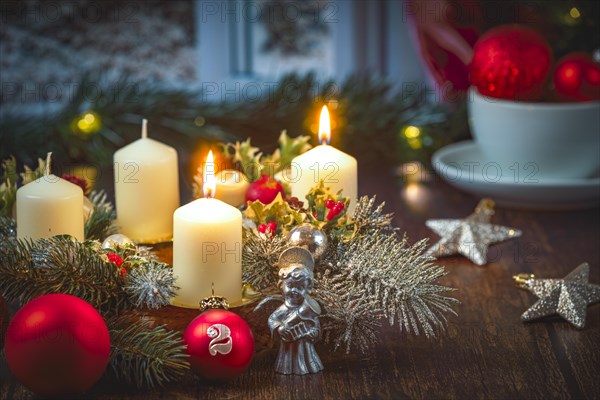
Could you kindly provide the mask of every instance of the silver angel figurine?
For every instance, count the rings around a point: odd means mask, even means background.
[[[314,344],[320,337],[320,326],[319,317],[321,310],[318,302],[309,296],[313,287],[314,277],[314,261],[312,255],[306,249],[294,247],[283,252],[279,261],[279,285],[284,297],[284,303],[270,315],[268,322],[272,334],[276,333],[280,338],[280,345],[275,368],[277,373],[301,375],[318,372],[324,369],[323,365],[315,349]]]

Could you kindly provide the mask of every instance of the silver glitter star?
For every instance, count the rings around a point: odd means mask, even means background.
[[[494,212],[494,202],[489,199],[482,199],[476,208],[474,213],[464,219],[451,219],[429,220],[425,224],[442,238],[428,250],[427,254],[437,257],[460,254],[468,258],[477,265],[483,265],[487,263],[487,249],[490,244],[521,236],[521,231],[513,228],[490,224],[490,219]]]
[[[588,263],[583,263],[562,279],[535,279],[531,276],[516,275],[514,279],[518,287],[529,290],[540,299],[521,316],[522,321],[528,321],[557,314],[578,328],[584,328],[586,320],[586,310],[588,305],[600,301],[600,285],[589,284],[589,267]]]

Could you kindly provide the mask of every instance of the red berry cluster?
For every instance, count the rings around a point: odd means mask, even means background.
[[[261,223],[258,227],[258,231],[261,233],[265,233],[269,232],[271,237],[273,237],[277,228],[277,224],[273,221],[270,222],[266,224]]]
[[[345,206],[343,202],[339,201],[336,202],[332,199],[328,199],[325,203],[326,208],[330,210],[326,216],[327,220],[331,221],[334,218],[341,213]]]
[[[115,253],[109,253],[108,256],[108,260],[112,263],[118,268],[120,268],[120,273],[123,277],[127,272],[125,268],[121,266],[123,266],[123,258],[117,254]]]

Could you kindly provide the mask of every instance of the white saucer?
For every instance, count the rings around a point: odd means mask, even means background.
[[[484,160],[480,150],[472,140],[449,145],[437,151],[432,158],[432,165],[440,177],[450,184],[458,188],[481,197],[490,197],[500,205],[518,208],[557,210],[587,208],[600,206],[600,177],[573,179],[550,179],[537,176],[533,165],[503,166],[497,163]]]

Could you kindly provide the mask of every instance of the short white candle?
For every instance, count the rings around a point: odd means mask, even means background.
[[[289,173],[283,173],[284,180],[290,183],[293,196],[303,200],[309,191],[323,179],[325,187],[330,187],[334,194],[342,189],[342,195],[350,199],[350,208],[354,206],[357,196],[357,159],[329,145],[331,135],[329,114],[326,106],[322,107],[319,126],[319,139],[320,145],[296,157],[292,161]]]
[[[178,158],[176,149],[147,137],[147,120],[143,119],[142,137],[134,142],[118,150],[114,155],[115,191],[117,222],[121,232],[136,242],[141,243],[156,243],[171,240],[173,233],[173,222],[172,215],[179,205]]]
[[[215,198],[235,207],[239,207],[246,204],[246,192],[249,186],[249,182],[247,177],[242,172],[234,170],[223,170],[216,174],[216,191],[214,195]]]
[[[177,209],[173,215],[174,225],[173,250],[173,272],[177,279],[176,283],[180,288],[177,296],[173,301],[174,305],[191,308],[198,308],[200,300],[212,295],[213,287],[215,295],[225,297],[230,304],[240,303],[242,290],[242,269],[241,265],[242,243],[242,214],[238,209],[214,198],[215,188],[214,162],[210,151],[204,170],[203,189],[205,198],[198,199]]]
[[[47,154],[45,175],[23,186],[17,190],[16,204],[17,216],[17,238],[35,240],[65,234],[70,235],[80,241],[84,240],[83,192],[80,187],[70,182],[51,174],[50,173],[51,153]]]

